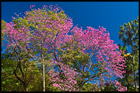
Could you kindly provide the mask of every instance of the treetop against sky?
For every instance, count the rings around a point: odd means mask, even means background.
[[[114,40],[111,39],[111,36],[110,31],[106,30],[107,29],[100,25],[99,24],[98,29],[93,28],[93,25],[91,26],[82,27],[78,25],[74,26],[73,18],[66,15],[62,8],[61,8],[57,6],[50,5],[50,6],[43,6],[43,9],[38,8],[34,9],[35,5],[31,5],[30,10],[26,11],[24,16],[20,17],[17,13],[17,17],[11,17],[13,18],[13,22],[6,23],[6,30],[3,30],[5,35],[7,36],[7,40],[8,42],[6,45],[9,50],[14,52],[19,55],[14,57],[20,57],[20,53],[22,53],[21,57],[27,54],[31,59],[38,54],[38,58],[41,57],[42,63],[44,59],[50,60],[47,58],[45,58],[46,55],[51,54],[52,58],[51,62],[60,62],[57,67],[61,70],[50,77],[52,77],[51,81],[56,81],[53,76],[56,75],[56,78],[57,76],[60,83],[61,79],[58,74],[59,72],[61,75],[62,70],[67,71],[63,73],[66,77],[68,76],[67,74],[71,75],[73,80],[71,80],[67,78],[67,82],[69,80],[72,84],[72,85],[66,86],[66,91],[67,87],[72,88],[72,86],[74,84],[78,83],[75,80],[74,75],[75,77],[77,71],[80,76],[85,77],[83,78],[84,82],[86,78],[90,79],[87,81],[92,81],[94,77],[105,78],[104,80],[112,79],[109,75],[117,77],[123,78],[122,74],[125,73],[124,69],[125,65],[125,61],[121,50],[120,51],[118,50],[119,46],[116,43],[116,41],[114,45]],[[60,87],[65,86],[63,83],[62,85],[54,83],[53,86]],[[64,64],[66,64],[73,68],[63,68]],[[119,84],[120,89],[122,85],[115,81],[115,85]],[[89,72],[94,72],[94,74],[86,74]],[[74,86],[72,90],[76,91],[76,86],[75,88]],[[75,68],[76,68],[75,71],[70,69]],[[69,71],[73,71],[74,73],[70,73]],[[49,7],[50,10],[45,9]],[[125,87],[121,89],[122,91]],[[91,60],[95,58],[95,60]],[[96,70],[98,71],[93,71]]]
[[[11,22],[12,18],[12,16],[15,16],[15,11],[17,14],[22,13],[22,16],[26,10],[27,11],[30,6],[31,5],[35,5],[35,6],[40,8],[44,5],[56,5],[56,4],[62,8],[68,16],[69,16],[73,19],[73,23],[74,25],[78,24],[79,27],[83,27],[83,29],[86,29],[86,26],[91,26],[97,28],[99,27],[97,26],[102,26],[106,28],[107,32],[108,30],[110,34],[110,38],[116,42],[114,43],[121,44],[122,44],[121,40],[117,37],[119,37],[118,33],[120,25],[124,25],[122,24],[125,23],[129,21],[137,18],[138,14],[138,2],[2,2],[2,15],[1,19],[5,20],[7,22]],[[128,50],[130,50],[129,48]]]

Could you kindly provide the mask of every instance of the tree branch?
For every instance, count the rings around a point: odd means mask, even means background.
[[[18,67],[19,67],[22,74],[23,80],[24,78],[24,74],[21,67],[21,61],[19,60],[21,60],[19,56],[18,60],[18,64],[16,70],[14,72],[15,76],[24,84],[26,83],[23,81],[17,76],[16,71]],[[14,49],[16,53],[17,57],[18,55],[18,54],[14,46]]]
[[[16,69],[13,74],[14,74],[19,81],[25,85],[25,83],[22,79],[17,76],[16,72],[19,65],[19,62],[16,68]]]

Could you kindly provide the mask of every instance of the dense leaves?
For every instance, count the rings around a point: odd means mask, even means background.
[[[120,37],[123,42],[124,46],[123,48],[120,48],[120,50],[126,50],[125,47],[126,49],[126,45],[130,45],[131,47],[131,53],[125,54],[125,55],[123,54],[126,59],[126,63],[127,67],[124,69],[126,69],[126,73],[125,76],[127,83],[130,79],[128,80],[128,77],[133,74],[132,78],[131,79],[131,81],[132,79],[134,84],[135,88],[135,91],[137,91],[137,87],[136,76],[136,72],[139,72],[138,67],[139,69],[139,17],[138,15],[137,20],[136,19],[133,21],[123,24],[123,26],[120,26],[120,31],[118,32],[119,34],[119,39]],[[130,84],[128,82],[127,86],[129,87]],[[132,82],[131,85],[133,85]]]

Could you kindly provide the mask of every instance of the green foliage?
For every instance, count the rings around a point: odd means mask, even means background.
[[[136,73],[139,67],[139,15],[136,20],[123,24],[123,26],[120,26],[120,31],[118,32],[119,34],[119,38],[121,38],[122,42],[123,40],[124,46],[129,45],[131,46],[131,51],[132,51],[130,56],[126,56],[123,54],[126,58],[125,60],[126,62],[126,67],[127,65],[126,69],[125,67],[126,73],[125,75],[124,73],[126,81],[128,82],[128,77],[133,74],[135,74],[135,71]],[[134,76],[134,80],[135,84],[134,84],[135,86],[137,82],[135,82],[135,78]],[[120,50],[125,50],[127,49],[120,48]],[[133,90],[132,88],[129,90]],[[133,59],[134,56],[134,61]],[[134,68],[136,69],[133,69]]]
[[[127,54],[127,51],[121,55],[125,57],[125,63],[126,67],[123,69],[127,72],[122,75],[124,75],[123,79],[120,79],[119,77],[119,83],[120,81],[122,85],[127,87],[127,91],[135,91],[135,89],[133,79],[133,70],[134,72],[133,67],[133,58],[132,54],[128,53]],[[140,59],[136,58],[138,56],[134,56],[135,62],[134,60],[135,64],[134,62],[135,70],[136,73],[139,67],[138,60]],[[119,50],[123,50],[122,51],[126,50],[127,47],[125,45],[124,47],[120,45],[119,46]],[[137,81],[136,81],[137,83],[139,82]]]
[[[120,31],[118,32],[119,34],[119,39],[120,37],[123,42],[125,46],[127,43],[129,46],[130,44],[133,50],[133,47],[132,46],[137,45],[135,46],[139,47],[139,24],[138,26],[139,22],[139,20],[138,22],[139,18],[138,16],[136,21],[136,19],[133,21],[123,24],[123,26],[120,26]]]
[[[2,31],[6,29],[6,23],[3,19],[1,22],[1,43],[4,39],[4,31]]]
[[[62,12],[59,12],[58,16],[62,19],[67,19],[67,17],[64,12],[65,11],[60,11]]]
[[[85,83],[82,88],[82,91],[87,92],[95,90],[94,89],[93,85],[94,86],[92,83]]]
[[[10,58],[10,54],[12,57],[12,54],[8,53],[9,54],[2,54],[1,57],[1,70],[2,68],[1,73],[1,81],[2,79],[1,88],[2,90],[0,91],[23,91],[23,88],[20,83],[19,80],[16,79],[14,74],[13,73],[14,69],[15,71],[16,65],[16,61],[13,60],[8,58],[8,55]]]
[[[6,22],[3,20],[1,20],[1,30],[7,29],[6,28]]]
[[[15,76],[13,73],[16,68],[17,62],[12,59],[11,59],[13,55],[13,54],[8,53],[7,55],[6,53],[1,55],[1,66],[2,66],[1,77],[2,83],[1,88],[2,90],[0,91],[24,91],[24,87],[21,83]],[[26,77],[26,81],[28,85],[28,91],[42,91],[43,87],[42,86],[42,73],[41,68],[37,65],[36,61],[25,62],[23,61],[25,63],[22,63],[23,72],[25,73]],[[46,90],[49,91],[59,91],[61,90],[55,87],[51,85],[53,84],[49,81],[50,77],[47,72],[45,76],[46,81],[45,79],[46,85]],[[17,74],[18,76],[22,78],[21,73],[18,69]]]
[[[114,85],[113,84],[105,83],[103,91],[116,91],[116,89]]]

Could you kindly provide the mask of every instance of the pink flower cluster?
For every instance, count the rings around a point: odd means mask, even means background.
[[[30,42],[30,40],[31,38],[29,34],[27,34],[29,30],[24,27],[19,28],[21,29],[13,27],[17,24],[13,24],[11,21],[10,23],[6,23],[6,30],[3,30],[5,34],[7,37],[7,42],[8,40],[7,46],[10,47],[14,47],[18,46],[21,50],[26,51],[27,51],[26,46],[30,46],[28,45]]]
[[[119,82],[115,80],[115,85],[117,86],[117,90],[120,91],[127,91],[127,87],[123,86],[122,87],[120,82],[119,84]]]
[[[124,69],[125,65],[125,61],[123,56],[121,56],[121,51],[119,51],[115,50],[119,48],[118,47],[117,44],[113,44],[113,40],[110,40],[109,34],[106,30],[105,28],[101,27],[98,29],[93,28],[91,27],[87,27],[87,30],[82,31],[82,28],[74,27],[71,31],[72,34],[73,32],[73,37],[71,38],[73,41],[77,41],[78,43],[78,47],[82,47],[82,50],[81,51],[85,53],[91,53],[95,54],[97,62],[98,61],[104,62],[102,67],[104,67],[108,68],[108,72],[110,69],[111,71],[109,72],[114,73],[115,76],[122,78],[122,74],[125,73]],[[104,65],[107,65],[107,67],[105,66]],[[86,51],[88,50],[89,52]]]
[[[50,77],[51,75],[51,79],[50,79],[53,83],[54,81],[53,86],[58,87],[62,90],[67,91],[76,91],[76,87],[77,81],[75,79],[75,75],[77,74],[75,70],[69,67],[69,65],[66,65],[60,62],[54,62],[56,61],[51,62],[52,64],[57,65],[58,65],[58,69],[61,71],[56,70],[58,71],[53,70],[55,69],[51,69],[49,72]]]

